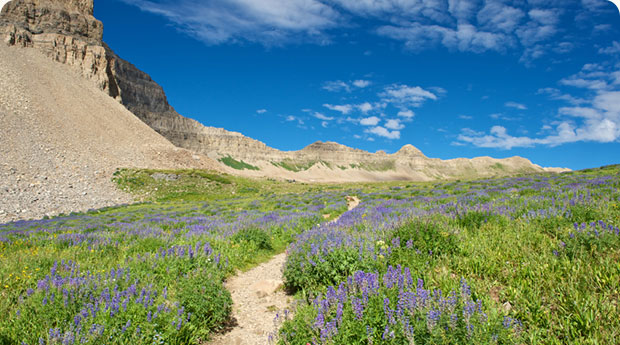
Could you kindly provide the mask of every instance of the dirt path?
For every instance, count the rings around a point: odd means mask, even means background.
[[[286,254],[283,253],[275,256],[269,261],[229,279],[224,286],[230,291],[233,301],[233,317],[236,323],[230,331],[216,336],[210,345],[261,345],[268,344],[269,334],[276,331],[275,319],[278,314],[283,317],[285,310],[289,310],[292,297],[286,295],[281,288],[283,284],[282,270],[286,260]],[[347,196],[348,210],[352,210],[359,205],[360,201],[356,196]]]

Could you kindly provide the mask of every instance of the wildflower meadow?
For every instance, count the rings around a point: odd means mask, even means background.
[[[174,181],[155,181],[137,171],[116,180],[122,188],[140,192],[144,202],[82,213],[0,225],[0,344],[205,344],[229,323],[233,300],[222,282],[239,270],[248,269],[278,253],[288,254],[283,271],[284,287],[295,303],[276,323],[279,327],[268,340],[283,344],[620,344],[620,233],[620,167],[614,166],[570,173],[529,175],[507,178],[429,183],[396,182],[336,185],[318,185],[207,176],[211,181],[202,183],[206,175],[191,174]],[[347,212],[346,197],[354,195],[362,201],[358,207]]]

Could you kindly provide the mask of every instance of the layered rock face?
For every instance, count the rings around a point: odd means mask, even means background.
[[[0,15],[0,32],[5,43],[24,47],[33,47],[43,52],[55,60],[59,62],[78,67],[81,71],[83,76],[96,82],[97,86],[104,90],[116,99],[120,93],[112,75],[115,57],[102,45],[103,27],[102,23],[93,17],[93,0],[11,0],[4,6]]]
[[[258,166],[264,175],[276,175],[291,166],[301,167],[305,170],[318,166],[331,170],[337,175],[346,175],[348,170],[362,170],[378,175],[390,171],[388,178],[423,180],[451,177],[504,175],[519,172],[544,171],[541,167],[521,158],[497,160],[491,158],[459,159],[444,161],[428,158],[416,148],[408,144],[396,153],[389,155],[384,152],[371,153],[331,142],[317,142],[299,151],[285,152],[274,149],[261,142],[238,133],[205,126],[194,120],[181,116],[169,105],[164,90],[146,74],[130,63],[120,58],[102,41],[103,24],[93,17],[93,0],[12,0],[5,5],[0,14],[0,38],[9,45],[34,48],[43,52],[54,60],[78,68],[84,77],[93,81],[98,87],[117,100],[140,119],[175,145],[217,159],[228,156]],[[375,175],[364,173],[356,179],[373,180]]]
[[[103,33],[103,24],[93,17],[93,0],[12,0],[4,6],[0,15],[0,36],[7,45],[35,48],[49,56],[54,60],[78,68],[84,77],[94,81],[98,87],[120,102],[138,117],[177,146],[218,157],[223,148],[237,152],[263,150],[273,153],[266,145],[232,132],[206,127],[195,121],[179,115],[169,104],[163,89],[146,74],[130,63],[120,58],[102,41]]]

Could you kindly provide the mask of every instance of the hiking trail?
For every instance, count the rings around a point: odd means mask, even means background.
[[[261,345],[268,344],[269,334],[278,330],[274,320],[278,314],[282,316],[285,310],[289,310],[293,297],[287,296],[283,289],[283,279],[282,272],[286,259],[286,253],[282,253],[250,270],[228,279],[225,286],[231,294],[233,302],[233,309],[232,314],[234,322],[231,330],[225,333],[217,334],[209,344],[214,345]],[[349,211],[357,207],[361,201],[354,196],[346,196]],[[339,220],[337,218],[331,222]]]

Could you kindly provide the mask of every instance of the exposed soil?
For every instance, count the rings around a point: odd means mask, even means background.
[[[232,295],[233,303],[233,317],[234,323],[229,331],[216,336],[210,345],[261,345],[268,344],[270,334],[275,334],[279,325],[275,318],[282,320],[291,309],[292,297],[286,295],[282,288],[283,284],[282,270],[286,260],[286,252],[275,256],[269,261],[229,279],[225,285]],[[356,196],[347,196],[348,210],[352,210],[359,205],[360,201]]]

